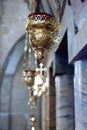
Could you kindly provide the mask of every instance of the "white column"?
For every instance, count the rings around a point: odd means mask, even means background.
[[[56,76],[55,80],[56,84],[56,130],[74,130],[74,108],[73,104],[74,100],[73,95],[73,76],[68,74],[64,75],[60,75]],[[81,130],[80,128],[79,130]]]
[[[75,95],[74,93],[75,97],[75,130],[87,130],[87,60],[83,61],[76,61],[75,64],[75,76],[74,83],[74,87]]]

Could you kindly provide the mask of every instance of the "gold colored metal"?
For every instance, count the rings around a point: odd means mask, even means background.
[[[38,96],[36,95],[32,95],[32,100],[33,102],[37,102],[38,98]]]
[[[34,115],[31,115],[30,120],[31,127],[35,127],[36,125],[36,119]]]
[[[35,12],[36,7],[37,5],[35,0],[32,0],[31,11],[32,13]]]
[[[53,16],[49,14],[45,13],[33,13],[29,15],[28,24],[27,22],[26,29],[29,33],[29,37],[30,43],[34,51],[35,51],[37,55],[37,59],[42,60],[42,59],[44,56],[44,51],[49,48],[50,48],[50,47],[53,42],[54,37],[55,37],[54,33],[59,30],[60,27],[59,26]]]
[[[23,79],[26,84],[28,87],[32,87],[34,84],[35,75],[35,71],[33,70],[23,70]]]

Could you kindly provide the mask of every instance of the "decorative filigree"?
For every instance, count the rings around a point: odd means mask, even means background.
[[[35,71],[33,70],[23,70],[23,79],[26,85],[30,88],[34,85],[35,73]]]
[[[33,13],[29,15],[28,24],[27,22],[26,29],[29,33],[29,37],[30,43],[33,49],[36,53],[37,55],[37,59],[42,60],[43,56],[44,58],[44,53],[45,49],[49,49],[47,48],[51,47],[52,44],[55,36],[55,32],[59,32],[58,31],[60,28],[60,26],[56,21],[52,15],[45,13]]]

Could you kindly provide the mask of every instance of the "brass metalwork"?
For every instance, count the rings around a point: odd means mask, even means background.
[[[31,115],[30,120],[31,128],[36,126],[36,119],[34,115]]]
[[[28,87],[32,87],[34,84],[35,75],[35,71],[33,70],[23,70],[23,79],[26,84]]]
[[[55,37],[54,33],[58,31],[60,27],[58,25],[56,21],[52,15],[45,13],[33,13],[29,15],[28,24],[27,22],[26,29],[29,33],[29,37],[30,43],[33,49],[37,55],[37,59],[42,60],[42,59],[44,56],[44,52],[45,50],[50,48],[50,47],[53,42],[54,37]]]
[[[32,100],[33,102],[37,102],[38,98],[38,96],[36,95],[32,95]]]

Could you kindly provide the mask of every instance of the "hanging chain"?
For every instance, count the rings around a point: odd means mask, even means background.
[[[27,55],[28,51],[28,33],[27,31],[25,35],[25,39],[24,52],[24,59],[23,66],[23,70],[25,70],[26,64]]]
[[[26,67],[30,68],[31,66],[31,61],[30,63],[31,59],[31,50],[32,52],[31,47],[29,44],[29,32],[26,32],[26,35],[24,49],[24,58],[23,69],[27,68]],[[28,57],[28,61],[27,63],[27,59]]]
[[[57,17],[58,23],[60,23],[60,15],[61,13],[59,0],[55,0],[56,11],[58,18]]]
[[[36,53],[34,53],[35,61],[35,70],[37,67],[37,58]]]
[[[28,56],[29,60],[28,63],[30,69],[31,66],[31,57],[32,49],[29,43],[29,34],[28,37],[28,42],[29,46],[28,51]]]
[[[31,7],[31,13],[34,13],[36,9],[36,7],[37,5],[35,0],[32,0]]]

